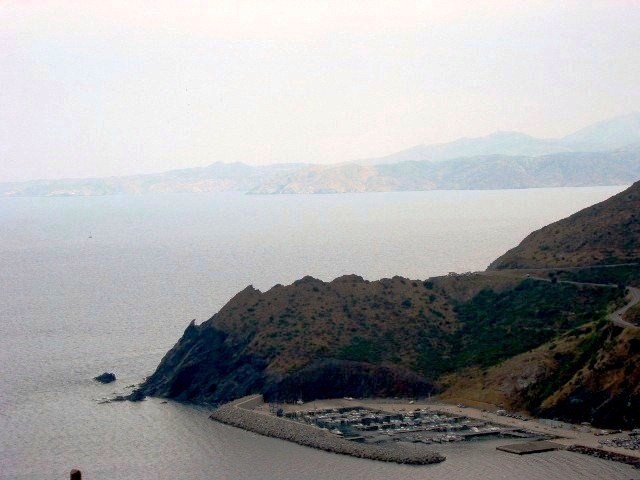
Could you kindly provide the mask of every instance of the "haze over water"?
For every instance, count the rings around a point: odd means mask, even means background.
[[[396,275],[416,278],[481,269],[533,230],[624,190],[624,186],[502,191],[451,191],[342,195],[250,196],[235,194],[202,194],[65,198],[0,198],[0,479],[66,478],[71,467],[83,469],[84,478],[215,479],[405,479],[438,478],[458,480],[482,478],[611,479],[640,477],[631,467],[564,452],[519,457],[495,451],[495,441],[433,447],[449,458],[444,464],[426,467],[397,466],[333,455],[234,429],[207,420],[207,410],[153,399],[140,403],[97,404],[99,399],[124,391],[152,371],[192,318],[204,321],[249,283],[263,290],[309,275],[328,280],[353,272],[371,280]],[[119,379],[112,385],[99,385],[90,378],[105,371],[114,371]]]

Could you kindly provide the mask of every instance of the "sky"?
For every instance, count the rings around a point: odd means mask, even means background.
[[[560,137],[589,124],[640,109],[640,1],[416,1],[200,0],[106,1],[0,0],[0,181],[135,174],[235,161],[256,164],[288,162],[332,163],[381,156],[424,143],[435,143],[505,131],[520,131],[540,137]]]

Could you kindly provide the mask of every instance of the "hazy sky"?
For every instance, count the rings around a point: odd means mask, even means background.
[[[94,1],[0,0],[0,181],[138,173],[209,164],[215,161],[240,161],[257,164],[297,161],[327,163],[384,155],[418,144],[448,141],[463,136],[481,136],[497,130],[517,130],[539,136],[561,136],[590,123],[640,109],[640,1],[452,2],[256,0],[208,1]]]

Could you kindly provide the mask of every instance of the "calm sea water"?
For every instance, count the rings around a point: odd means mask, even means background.
[[[287,284],[307,274],[326,280],[348,273],[357,273],[369,279],[400,275],[418,279],[449,272],[484,269],[488,263],[535,229],[621,191],[622,187],[470,192],[465,191],[311,196],[248,196],[236,194],[216,194],[75,198],[0,198],[0,479],[64,479],[73,466],[82,469],[86,479],[393,479],[595,479],[640,478],[631,467],[564,452],[519,457],[496,451],[494,441],[437,447],[449,458],[444,464],[425,467],[398,466],[338,456],[255,435],[208,421],[205,409],[152,399],[139,403],[97,404],[101,398],[121,392],[150,373],[192,319],[205,320],[248,283],[265,290],[277,283]],[[90,378],[104,371],[114,371],[119,379],[112,385],[99,385]]]

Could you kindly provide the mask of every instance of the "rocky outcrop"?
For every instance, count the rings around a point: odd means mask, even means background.
[[[495,404],[501,403],[510,410],[525,411],[544,418],[555,418],[574,423],[588,422],[596,427],[633,429],[640,426],[640,328],[622,328],[605,321],[575,329],[530,352],[515,356],[500,364],[483,371],[460,372],[449,377],[445,398],[460,398]]]
[[[265,382],[265,360],[258,356],[247,355],[242,353],[247,341],[232,339],[224,332],[208,324],[197,326],[192,322],[187,328],[178,343],[166,354],[156,371],[133,394],[138,395],[158,396],[199,403],[219,403],[260,391]]]
[[[640,325],[640,303],[628,309],[624,314],[623,319],[627,322],[637,325]]]
[[[549,396],[541,401],[536,413],[551,418],[556,417],[575,422],[587,421],[594,425],[606,428],[636,428],[640,423],[640,348],[640,329],[632,328],[624,329],[614,325],[607,324],[584,338],[573,358],[566,361],[553,372],[554,376],[545,380],[553,382],[560,376],[566,377]]]
[[[432,381],[412,367],[425,329],[439,329],[446,332],[452,328],[453,314],[445,295],[432,285],[397,277],[370,282],[354,275],[348,275],[327,283],[308,276],[288,286],[277,285],[265,293],[249,287],[240,292],[213,317],[200,325],[190,324],[177,344],[167,353],[154,373],[136,391],[137,395],[159,396],[200,403],[221,403],[253,393],[262,392],[284,399],[319,398],[334,396],[392,395],[418,395],[433,391]]]
[[[218,404],[251,394],[264,392],[265,398],[283,401],[303,400],[341,396],[386,396],[390,395],[421,396],[434,392],[434,386],[414,372],[394,365],[374,365],[362,362],[334,359],[319,360],[293,373],[279,373],[267,370],[268,359],[264,357],[247,355],[244,350],[247,345],[242,342],[227,341],[231,338],[223,332],[209,325],[197,326],[191,324],[181,339],[165,357],[154,374],[129,396],[131,400],[139,400],[144,396],[158,396],[199,403]]]

